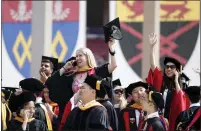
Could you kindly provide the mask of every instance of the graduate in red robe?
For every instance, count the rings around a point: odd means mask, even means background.
[[[179,61],[175,59],[170,57],[166,57],[164,61],[164,67],[165,65],[164,73],[156,66],[155,59],[155,52],[154,52],[156,41],[157,41],[155,33],[150,35],[151,52],[150,57],[151,55],[151,60],[150,62],[151,68],[149,72],[148,76],[146,80],[148,84],[154,86],[157,90],[163,94],[163,97],[165,101],[165,108],[163,112],[164,113],[164,117],[168,119],[169,121],[169,129],[170,131],[174,130],[175,122],[177,117],[180,113],[188,108],[187,101],[188,100],[185,94],[182,90],[182,88],[180,84],[181,83],[181,79],[180,75],[182,70],[182,66],[180,62]]]

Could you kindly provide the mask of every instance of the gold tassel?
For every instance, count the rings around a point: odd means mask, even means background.
[[[5,103],[1,103],[2,107],[2,125],[3,123],[2,127],[3,125],[3,130],[6,130],[7,129],[6,118],[6,108]]]
[[[182,64],[180,67],[180,74],[182,71]]]
[[[96,90],[100,90],[100,87],[101,81],[98,80],[96,83]]]
[[[150,91],[149,94],[149,101],[152,101],[152,96],[151,96],[153,92],[154,91]]]
[[[5,96],[6,95],[2,92],[1,94],[3,98]]]

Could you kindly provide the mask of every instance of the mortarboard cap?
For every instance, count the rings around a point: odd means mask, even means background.
[[[41,92],[45,87],[42,82],[37,79],[33,78],[27,78],[25,79],[20,81],[19,84],[21,88],[27,91],[34,92],[32,93]]]
[[[165,57],[164,64],[165,65],[169,62],[173,63],[173,65],[174,63],[178,71],[179,69],[179,71],[183,70],[183,66],[181,70],[181,68],[182,64],[177,60],[171,57]]]
[[[104,33],[105,37],[105,43],[107,43],[109,41],[110,37],[114,39],[121,40],[122,39],[122,35],[120,30],[120,26],[119,17],[115,19],[103,26]]]
[[[155,92],[151,93],[151,91],[149,95],[152,95],[150,96],[154,103],[156,104],[157,108],[161,109],[161,111],[164,107],[164,100],[162,94],[158,93],[160,92]]]
[[[59,62],[58,65],[58,69],[60,69],[66,64],[63,62]]]
[[[4,99],[7,100],[11,97],[11,95],[17,90],[15,89],[20,89],[17,87],[2,87],[1,89],[2,93],[2,97],[6,98]]]
[[[161,109],[161,111],[164,107],[164,100],[162,94],[159,92],[157,92],[156,88],[152,87],[154,86],[149,86],[147,90],[146,91],[148,95],[149,99],[149,101],[152,101],[156,104],[157,108]]]
[[[121,86],[121,82],[120,79],[117,79],[113,81],[112,82],[114,88],[117,86]]]
[[[200,95],[200,86],[190,86],[188,87],[184,90],[188,96],[193,97],[199,97]]]
[[[12,95],[10,99],[8,104],[10,109],[12,112],[16,112],[19,108],[23,108],[21,107],[28,102],[33,101],[35,102],[36,98],[32,92],[24,92],[19,95]]]
[[[140,81],[139,82],[133,83],[128,86],[125,90],[126,99],[130,93],[131,96],[133,89],[134,89],[138,87],[145,87],[143,88],[148,89],[148,84]]]
[[[101,97],[101,98],[105,97],[106,94],[109,94],[110,90],[111,92],[111,87],[108,81],[102,79],[102,78],[95,75],[88,75],[85,80],[84,83],[88,84],[90,87],[96,90],[96,97]],[[110,95],[109,97],[111,97]]]
[[[182,85],[183,83],[183,88],[187,88],[189,84],[190,79],[189,78],[185,73],[183,73],[180,75],[181,81]]]
[[[181,78],[184,82],[188,82],[190,80],[188,76],[184,73],[182,73],[180,77],[181,77]]]
[[[52,63],[53,67],[53,72],[56,71],[57,71],[58,67],[58,59],[56,58],[46,56],[42,56],[42,62],[49,61]]]

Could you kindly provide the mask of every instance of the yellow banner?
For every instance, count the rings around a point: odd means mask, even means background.
[[[160,20],[163,21],[191,21],[200,20],[200,1],[161,1],[160,4]],[[120,20],[126,22],[142,22],[144,18],[143,15],[143,3],[147,1],[117,1],[116,7],[117,13],[117,17],[120,17]]]

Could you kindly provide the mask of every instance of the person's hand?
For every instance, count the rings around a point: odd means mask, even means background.
[[[48,78],[48,76],[41,70],[40,69],[40,74],[41,78],[40,78],[42,82],[45,82]]]
[[[29,114],[30,110],[24,110],[23,108],[20,112],[21,117],[22,115],[23,120],[27,122],[29,118]]]
[[[73,64],[75,61],[76,60],[73,60],[69,61],[65,64],[63,68],[67,71],[73,68],[74,67]]]
[[[175,70],[174,75],[175,73],[175,82],[178,82],[179,74],[179,72]]]
[[[158,36],[154,33],[151,33],[149,36],[149,41],[151,46],[154,47],[154,46],[157,42],[157,37],[155,36]]]

